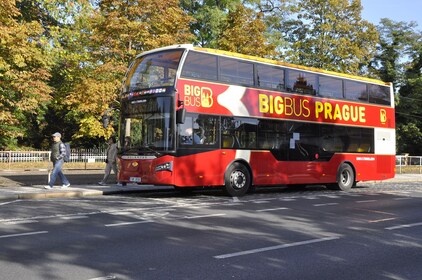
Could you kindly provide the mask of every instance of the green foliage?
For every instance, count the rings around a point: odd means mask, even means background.
[[[48,83],[51,76],[50,72],[52,63],[51,58],[47,52],[48,46],[47,42],[43,36],[45,30],[41,24],[37,20],[21,21],[22,15],[11,0],[3,0],[0,5],[0,148],[16,145],[18,138],[27,136],[37,127],[42,123],[46,105],[49,101],[52,90]]]
[[[284,26],[286,30],[287,39],[290,43],[290,47],[285,53],[286,59],[293,63],[346,73],[354,74],[358,74],[362,64],[367,64],[372,57],[374,53],[378,35],[375,26],[366,21],[361,18],[361,12],[362,8],[360,0],[303,0],[297,2],[295,17],[285,22]]]
[[[216,0],[205,0],[199,1],[185,0],[181,0],[180,5],[183,10],[195,20],[191,22],[190,27],[191,33],[196,36],[195,42],[200,46],[210,48],[216,48],[218,45],[217,41],[219,36],[224,30],[224,26],[223,24],[227,16],[228,12],[234,10],[236,6],[240,4],[241,0],[226,0],[222,1]]]
[[[275,45],[268,43],[264,35],[266,27],[261,18],[262,14],[256,12],[250,8],[246,8],[242,5],[238,5],[235,10],[229,13],[223,25],[224,26],[223,31],[218,38],[217,47],[224,50],[263,57],[273,56],[275,53]]]
[[[395,22],[388,19],[382,19],[379,27],[380,33],[380,43],[378,51],[372,63],[371,70],[384,80],[393,82],[396,94],[397,149],[397,153],[408,153],[414,155],[420,155],[422,151],[422,116],[420,108],[422,107],[422,34],[416,30],[417,25],[415,23]]]

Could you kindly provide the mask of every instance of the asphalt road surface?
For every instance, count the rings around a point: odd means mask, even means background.
[[[214,191],[199,191],[187,196],[174,191],[151,191],[123,196],[104,196],[79,199],[60,198],[49,200],[22,200],[0,203],[0,279],[7,279],[202,279],[366,279],[422,279],[422,190],[420,183],[379,183],[359,186],[348,193],[327,190],[321,187],[312,187],[300,191],[281,188],[269,188],[241,198],[231,198]]]

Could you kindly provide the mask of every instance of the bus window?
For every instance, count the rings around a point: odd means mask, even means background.
[[[335,98],[339,98],[339,99],[343,98],[343,89],[342,80],[333,78],[331,77],[324,76],[320,76],[319,79],[319,95],[325,97]]]
[[[187,56],[186,60],[185,60],[181,75],[185,77],[195,78],[207,80],[213,80],[213,81],[217,80],[217,56],[190,51]]]
[[[371,103],[387,105],[391,105],[390,102],[390,88],[385,86],[369,84],[368,86],[369,98],[369,102]]]
[[[287,73],[287,90],[290,91],[299,93],[312,95],[316,95],[318,88],[318,84],[317,82],[318,78],[316,74],[312,74],[307,72],[292,70],[288,70]]]
[[[199,115],[200,116],[195,115],[193,116],[187,116],[184,124],[180,125],[179,137],[181,145],[186,145],[190,146],[195,145],[212,147],[218,145],[218,117],[213,116]]]
[[[256,119],[244,118],[223,118],[223,148],[232,148],[234,147],[242,149],[256,149],[256,142],[257,125],[258,121]]]
[[[366,88],[366,84],[359,82],[347,80],[345,80],[344,83],[345,98],[349,100],[357,101],[361,101],[368,102],[368,94]]]
[[[258,138],[257,136],[258,143],[257,145],[259,149],[270,149],[277,150],[281,148],[286,142],[286,125],[285,127],[286,122],[281,122],[264,120],[260,120],[258,127]]]
[[[176,70],[178,66],[180,58],[183,52],[182,50],[176,50],[174,51],[167,51],[148,55],[136,58],[129,71],[123,88],[123,92],[129,92],[141,89],[164,86],[170,86],[174,85]]]
[[[220,57],[219,60],[220,73],[219,80],[223,82],[243,85],[246,86],[254,86],[253,71],[253,64],[248,62],[241,61],[236,59],[232,59],[224,57]]]
[[[223,117],[221,122],[222,140],[222,148],[239,148],[240,144],[235,132],[237,126],[238,127],[239,126],[237,118],[231,117]]]
[[[269,66],[267,65],[258,64],[256,65],[257,77],[257,86],[263,88],[282,90],[286,89],[285,88],[284,75],[284,69],[276,67]]]
[[[289,142],[289,147],[288,151],[289,155],[289,160],[294,161],[304,161],[315,160],[320,151],[319,128],[319,124],[289,122],[288,134],[287,134]]]
[[[219,129],[219,117],[216,116],[200,115],[195,119],[194,120],[194,133],[198,134],[201,140],[201,144],[208,147],[214,147],[218,145]]]
[[[362,153],[373,153],[373,144],[374,134],[373,129],[368,128],[348,127],[329,125],[321,125],[321,146],[323,151],[330,152],[339,152]]]
[[[201,144],[201,139],[199,134],[198,136],[197,130],[194,134],[194,118],[191,116],[187,116],[184,123],[180,125],[180,129],[179,134],[180,142],[182,145],[186,145]]]

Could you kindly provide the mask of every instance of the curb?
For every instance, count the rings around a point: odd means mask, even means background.
[[[101,190],[89,189],[75,188],[75,190],[43,190],[35,192],[21,192],[10,194],[0,194],[0,201],[4,200],[33,199],[45,199],[65,197],[75,197],[98,196],[104,195],[125,194],[141,192],[146,191],[145,187],[144,189],[135,188],[137,189],[119,189]],[[157,189],[165,189],[169,188],[165,186],[163,187],[157,187]]]
[[[0,195],[0,201],[2,200],[35,199],[47,199],[51,198],[70,197],[77,197],[94,196],[105,195],[107,192],[96,190],[77,190],[73,191],[49,192],[42,193],[38,192],[28,193],[6,194],[7,195],[1,194]],[[120,191],[112,191],[116,193]]]

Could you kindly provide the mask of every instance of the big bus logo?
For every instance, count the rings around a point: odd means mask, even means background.
[[[387,115],[386,110],[382,109],[380,109],[380,120],[382,124],[385,124],[387,121]]]
[[[212,88],[198,86],[188,85],[186,85],[188,84],[184,85],[184,102],[185,106],[189,106],[200,107],[209,108],[213,106],[213,93],[211,89]]]

